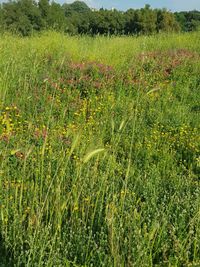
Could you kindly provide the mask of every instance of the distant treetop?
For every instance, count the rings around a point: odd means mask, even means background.
[[[24,36],[30,35],[33,32],[49,29],[60,31],[70,34],[90,34],[88,35],[102,34],[106,35],[110,34],[114,35],[153,34],[158,32],[185,31],[192,31],[200,29],[200,11],[180,12],[173,13],[165,9],[152,9],[150,5],[145,5],[144,8],[138,9],[130,9],[125,12],[119,11],[115,9],[108,10],[102,8],[98,10],[94,9],[90,9],[86,3],[82,1],[76,1],[70,4],[66,3],[62,5],[53,1],[49,3],[49,0],[40,0],[37,2],[33,0],[11,0],[7,2],[0,4],[0,31],[10,31],[15,33],[19,33]]]

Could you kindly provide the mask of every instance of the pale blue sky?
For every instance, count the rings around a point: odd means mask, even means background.
[[[200,0],[85,0],[85,1],[90,7],[94,7],[98,8],[102,7],[107,8],[109,9],[113,7],[120,10],[126,10],[129,8],[139,8],[144,7],[145,4],[149,4],[154,8],[162,8],[164,7],[168,9],[173,11],[188,10],[193,10],[195,9],[200,10]],[[65,0],[67,1],[61,0],[57,0],[55,1],[68,3],[74,1],[72,0]]]

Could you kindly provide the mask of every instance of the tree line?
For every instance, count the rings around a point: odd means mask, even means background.
[[[70,4],[61,4],[47,0],[41,0],[37,1],[31,0],[11,0],[7,2],[0,4],[0,31],[9,31],[27,36],[34,32],[50,29],[61,31],[70,34],[89,34],[91,35],[102,34],[106,35],[111,34],[119,35],[146,34],[151,34],[159,32],[184,31],[190,31],[198,29],[200,25],[200,12],[198,11],[172,13],[166,9],[152,9],[149,4],[140,9],[130,9],[125,12],[119,11],[115,9],[109,10],[101,8],[100,10],[90,9],[85,2],[80,1],[76,1]]]

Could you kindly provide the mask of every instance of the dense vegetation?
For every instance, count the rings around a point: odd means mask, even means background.
[[[0,225],[0,266],[24,266],[117,266],[200,266],[200,136],[199,132],[200,120],[200,77],[200,46],[198,33],[159,35],[155,37],[111,37],[69,37],[56,33],[49,33],[39,36],[23,38],[2,35],[0,41]]]
[[[51,29],[57,30],[71,34],[88,34],[92,35],[99,34],[113,34],[117,35],[132,34],[150,34],[158,32],[168,32],[181,30],[186,31],[190,31],[198,29],[200,24],[200,12],[196,11],[175,13],[174,14],[165,9],[153,9],[148,5],[140,9],[130,9],[125,12],[115,10],[103,10],[105,9],[96,10],[90,9],[84,2],[76,1],[71,4],[66,4],[61,5],[55,2],[49,2],[49,0],[39,0],[38,2],[31,0],[19,0],[15,1],[11,1],[1,4],[0,13],[0,27],[1,31],[9,31],[27,36],[36,31]]]

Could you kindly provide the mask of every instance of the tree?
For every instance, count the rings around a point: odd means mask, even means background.
[[[198,30],[198,29],[200,25],[200,12],[196,10],[192,11],[186,12],[176,12],[175,15],[176,19],[180,25],[182,30],[185,31],[193,31]]]
[[[48,23],[50,8],[49,0],[39,0],[38,5],[39,9],[42,19],[43,28],[48,28]]]
[[[179,25],[182,31],[186,31],[186,23],[187,21],[185,15],[186,12],[175,12],[174,14],[175,18]]]
[[[156,26],[157,16],[155,10],[152,10],[150,7],[150,5],[145,5],[145,7],[140,10],[140,18],[138,22],[140,28],[140,32],[143,34],[151,34],[156,32]]]
[[[152,34],[156,32],[167,32],[176,31],[181,29],[184,31],[192,31],[200,29],[200,12],[195,10],[187,12],[179,12],[173,13],[165,9],[152,9],[149,4],[140,9],[130,9],[125,12],[122,12],[114,9],[110,10],[102,9],[93,12],[84,1],[76,1],[70,4],[65,4],[61,5],[54,2],[49,2],[50,0],[28,0],[8,0],[10,1],[0,5],[0,29],[7,30],[14,32],[18,32],[23,35],[28,35],[35,31],[52,28],[56,30],[63,31],[72,34],[112,34]]]
[[[64,12],[66,19],[66,32],[73,34],[77,34],[77,33],[81,34],[85,33],[84,34],[90,33],[90,21],[92,12],[88,6],[84,2],[80,1],[75,1],[74,3],[70,4],[63,4],[62,8],[64,11]]]
[[[156,30],[156,24],[157,18],[155,10],[152,10],[149,5],[146,5],[144,8],[136,10],[130,9],[126,12],[126,16],[127,20],[126,21],[125,32],[131,34],[141,34],[139,33],[146,34],[150,34],[155,32]]]
[[[180,30],[180,26],[176,20],[176,19],[173,13],[170,12],[165,9],[161,9],[163,10],[157,10],[157,30],[158,32],[163,31],[167,32],[176,31]]]
[[[46,18],[47,23],[48,27],[52,28],[56,30],[65,30],[66,28],[66,20],[64,10],[59,3],[52,2],[48,9],[48,14]]]
[[[70,6],[71,10],[78,13],[86,13],[92,10],[90,10],[90,9],[85,2],[80,1],[77,1],[73,2]]]
[[[39,10],[38,11],[37,5],[34,1],[30,0],[21,0],[17,2],[12,2],[4,3],[2,6],[1,14],[2,26],[5,30],[9,30],[13,32],[18,32],[22,34],[24,36],[28,35],[33,31],[42,29],[41,28],[42,22]]]

